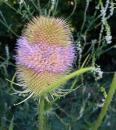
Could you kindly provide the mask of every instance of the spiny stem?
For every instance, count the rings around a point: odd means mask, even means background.
[[[101,111],[98,117],[98,118],[95,123],[95,128],[94,126],[93,130],[97,130],[100,126],[104,117],[105,116],[109,106],[111,102],[116,89],[116,73],[115,73],[111,84],[110,89],[109,91],[106,99]]]
[[[45,97],[41,96],[38,104],[38,109],[39,119],[38,117],[39,123],[39,130],[44,130],[45,123],[44,120],[45,122],[44,117],[44,98]]]

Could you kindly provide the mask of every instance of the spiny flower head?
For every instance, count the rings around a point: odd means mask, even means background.
[[[27,27],[24,31],[24,37],[25,35],[27,39],[30,44],[34,43],[47,44],[52,44],[61,45],[61,46],[70,44],[72,40],[71,37],[71,33],[69,27],[64,20],[56,18],[51,17],[49,18],[50,17],[45,17],[41,16],[41,17],[32,18],[34,19],[29,23],[28,22]]]
[[[23,34],[17,41],[17,54],[16,58],[17,70],[17,75],[19,82],[20,82],[26,86],[34,93],[37,95],[41,95],[49,88],[51,84],[56,82],[65,76],[70,69],[74,59],[74,47],[72,43],[72,38],[70,30],[68,26],[64,20],[49,17],[45,17],[41,16],[41,17],[34,18],[31,22],[27,24],[27,26],[23,32]]]

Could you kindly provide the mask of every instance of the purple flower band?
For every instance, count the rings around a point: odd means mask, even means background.
[[[39,43],[29,44],[25,37],[20,37],[17,42],[17,51],[16,62],[17,64],[26,66],[28,68],[32,69],[38,73],[47,71],[50,72],[59,73],[63,73],[67,71],[67,69],[69,70],[74,60],[74,46],[71,44],[67,46],[64,47],[56,45],[50,45],[45,43],[41,44]]]

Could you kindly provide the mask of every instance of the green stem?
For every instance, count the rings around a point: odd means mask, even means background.
[[[100,113],[97,120],[96,119],[95,125],[93,129],[93,130],[97,130],[100,126],[104,117],[105,116],[109,106],[111,102],[116,89],[116,73],[115,73],[111,84],[110,89],[108,93],[107,97],[104,104]]]
[[[44,120],[45,122],[44,117],[44,98],[45,97],[41,96],[39,102],[38,109],[39,119],[38,117],[39,123],[39,130],[44,130],[45,123]]]

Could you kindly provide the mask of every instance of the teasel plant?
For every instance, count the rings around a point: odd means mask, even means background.
[[[101,78],[102,72],[99,68],[95,69],[94,48],[93,51],[93,67],[83,68],[85,64],[88,59],[89,55],[88,55],[83,64],[81,61],[82,55],[82,49],[76,46],[75,46],[71,32],[70,27],[67,22],[63,19],[58,18],[50,17],[50,14],[54,12],[54,0],[49,12],[49,16],[38,16],[31,19],[33,20],[28,19],[29,23],[25,27],[22,33],[22,36],[18,37],[16,48],[17,55],[16,56],[16,75],[18,83],[14,83],[15,74],[13,77],[11,83],[19,86],[23,86],[24,91],[18,91],[13,88],[16,93],[23,94],[27,93],[29,95],[26,99],[14,105],[18,105],[28,100],[31,96],[38,100],[38,114],[39,114],[38,118],[39,130],[45,130],[45,107],[47,102],[51,103],[51,99],[55,101],[58,98],[63,97],[68,94],[76,90],[75,88],[71,88],[67,89],[62,86],[73,77],[81,75],[86,72],[90,71],[94,71],[99,73]],[[95,122],[95,126],[91,129],[97,130],[101,124],[110,104],[116,89],[115,84],[116,78],[116,74],[113,81],[113,82],[110,88],[109,94],[108,94],[103,106],[102,110],[98,118]],[[107,34],[106,41],[111,42],[110,29],[106,20],[104,24],[104,18],[105,16],[102,12],[102,20],[103,24]],[[77,71],[72,72],[73,63],[75,62],[77,53],[76,49],[78,49],[79,57],[79,66]],[[90,1],[86,0],[86,6],[85,10],[83,23],[82,25],[81,32],[83,32],[83,28],[85,24],[86,16],[87,9]],[[104,13],[103,9],[108,9],[107,6],[103,8],[103,4],[99,3],[100,8]],[[99,43],[101,43],[102,30],[101,28],[99,39]],[[94,45],[97,42],[94,40]],[[111,13],[108,19],[112,14],[112,10]],[[22,15],[22,13],[19,14]],[[71,14],[69,17],[70,18]],[[88,28],[89,30],[89,25]]]
[[[46,101],[50,103],[51,101],[64,96],[76,90],[72,88],[71,89],[67,89],[63,88],[63,85],[69,80],[74,77],[82,74],[89,71],[93,71],[96,69],[93,67],[81,68],[73,72],[72,73],[72,69],[73,63],[76,57],[76,51],[75,46],[73,42],[73,38],[68,24],[64,19],[45,16],[37,16],[32,19],[25,27],[22,33],[22,36],[19,37],[17,41],[16,48],[16,75],[18,83],[19,85],[24,87],[25,90],[21,92],[24,93],[29,93],[28,97],[22,101],[14,105],[22,104],[20,103],[22,103],[28,99],[33,96],[36,99],[38,99],[38,111],[39,117],[38,115],[39,130],[45,130],[45,105]]]

